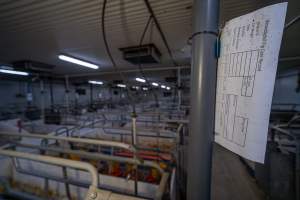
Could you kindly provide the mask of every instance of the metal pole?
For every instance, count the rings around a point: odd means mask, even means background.
[[[54,106],[54,102],[53,87],[53,79],[51,78],[49,83],[50,91],[50,98],[51,110]]]
[[[178,68],[177,71],[177,78],[178,92],[178,111],[180,111],[181,107],[181,95],[182,97],[181,92],[182,94],[181,85],[181,68]]]
[[[296,178],[295,182],[296,198],[298,200],[300,200],[300,141],[298,140],[296,140],[296,150],[295,159],[296,157],[295,166],[295,180]]]
[[[197,199],[206,200],[210,200],[212,157],[212,153],[214,129],[215,99],[217,61],[215,55],[216,34],[218,29],[219,0],[194,0],[194,4],[193,29],[194,33],[192,51],[191,91],[191,104],[190,127],[190,133],[188,147],[188,160],[187,193],[187,199],[192,200]]]
[[[92,107],[93,101],[93,84],[90,84],[90,103]]]
[[[66,102],[67,113],[69,113],[69,78],[66,74],[65,79],[65,99],[66,97],[65,102],[66,100],[65,104]]]
[[[135,148],[137,144],[137,135],[136,124],[136,120],[137,116],[135,112],[133,112],[132,115],[132,144]],[[134,192],[137,197],[138,193],[138,165],[135,165],[134,168],[135,175],[134,180]],[[137,159],[137,155],[135,151],[134,154],[134,159]]]
[[[44,82],[41,78],[40,82],[40,86],[41,100],[41,117],[44,122],[45,116],[45,97],[44,92],[45,94],[44,86]]]
[[[33,92],[32,93],[33,88],[32,85],[31,80],[28,80],[27,85],[27,90],[26,94],[27,106],[31,106],[32,104],[33,98],[33,94],[32,96]]]

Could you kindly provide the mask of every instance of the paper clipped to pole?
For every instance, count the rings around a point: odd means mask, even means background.
[[[221,50],[218,64],[217,81],[216,106],[215,125],[215,141],[221,145],[247,159],[258,162],[263,163],[265,155],[267,140],[269,118],[277,68],[279,52],[282,38],[287,7],[287,3],[281,3],[269,6],[231,20],[226,23],[221,35]]]

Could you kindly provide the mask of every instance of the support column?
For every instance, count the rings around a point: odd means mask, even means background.
[[[94,96],[93,91],[93,84],[90,84],[90,103],[92,107],[93,103],[93,94]]]
[[[132,121],[132,144],[136,149],[137,145],[137,131],[136,122],[137,116],[135,112],[134,111],[131,115]],[[138,193],[138,165],[134,165],[135,176],[134,179],[134,192],[137,197]],[[137,155],[135,151],[134,154],[134,159],[137,159]]]
[[[181,87],[181,70],[180,66],[177,70],[177,82],[178,90],[177,88],[178,92],[178,111],[180,111],[181,107],[182,90]]]
[[[41,105],[40,105],[41,107],[41,118],[44,122],[45,116],[45,97],[44,93],[45,94],[44,86],[44,82],[41,78],[40,80],[40,90],[41,98],[40,96],[41,100],[40,98],[41,103],[40,101]]]
[[[50,96],[50,100],[51,108],[52,110],[54,106],[54,102],[53,87],[53,78],[51,78],[49,82]]]
[[[212,153],[214,129],[215,99],[216,78],[217,66],[215,55],[215,45],[217,37],[214,33],[217,33],[218,29],[219,0],[194,0],[193,33],[194,33],[192,51],[191,89],[191,102],[190,125],[190,133],[188,147],[188,166],[187,189],[187,199],[192,200],[210,200],[211,180],[212,158]]]
[[[65,103],[67,111],[67,115],[69,112],[69,78],[66,74],[65,79]]]

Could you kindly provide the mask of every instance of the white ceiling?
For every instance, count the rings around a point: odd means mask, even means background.
[[[56,66],[54,72],[60,74],[92,73],[111,70],[111,64],[105,51],[101,33],[101,16],[102,0],[21,0],[1,0],[0,5],[0,61],[9,63],[15,61],[25,59],[38,61]],[[137,45],[149,16],[143,0],[109,0],[107,5],[106,18],[107,36],[113,55],[121,69],[136,67],[123,60],[119,48],[128,46]],[[152,6],[176,60],[181,65],[186,65],[190,63],[190,49],[185,42],[192,32],[192,0],[149,0]],[[220,10],[221,24],[225,21],[268,4],[280,1],[264,0],[220,0],[221,4]],[[300,45],[294,41],[299,41],[299,23],[288,30],[284,36],[282,56],[293,56],[300,55]],[[100,65],[100,69],[95,71],[61,61],[56,57],[60,53],[64,53],[96,63]],[[163,63],[159,66],[173,66],[160,37],[153,24],[146,37],[145,42],[151,42],[156,44],[163,55]],[[287,21],[300,13],[300,0],[289,0]]]
[[[0,5],[0,32],[1,36],[0,45],[0,60],[10,62],[19,59],[31,59],[55,65],[55,72],[62,73],[94,72],[94,71],[60,61],[57,59],[57,55],[61,52],[99,64],[101,66],[100,71],[112,66],[105,51],[101,33],[101,16],[102,0],[98,1],[68,0],[52,0],[45,1],[27,0],[19,1],[3,0]],[[107,36],[113,55],[117,61],[118,65],[123,68],[134,67],[121,59],[121,52],[117,49],[133,45],[138,45],[141,35],[149,16],[143,0],[110,0],[107,5],[106,18]],[[189,53],[182,52],[181,49],[185,47],[187,39],[191,32],[191,0],[156,0],[150,2],[166,36],[170,44],[172,51],[179,63],[184,64],[188,62]],[[166,53],[166,49],[163,44],[153,23],[144,41],[155,43],[163,54],[163,65],[171,65],[170,60]]]

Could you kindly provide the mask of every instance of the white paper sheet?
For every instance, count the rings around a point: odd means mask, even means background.
[[[221,54],[218,65],[216,107],[215,130],[215,141],[230,150],[250,160],[263,163],[265,154],[270,111],[278,61],[279,52],[283,31],[287,6],[287,3],[280,3],[260,9],[256,11],[234,19],[226,23],[221,36]]]

